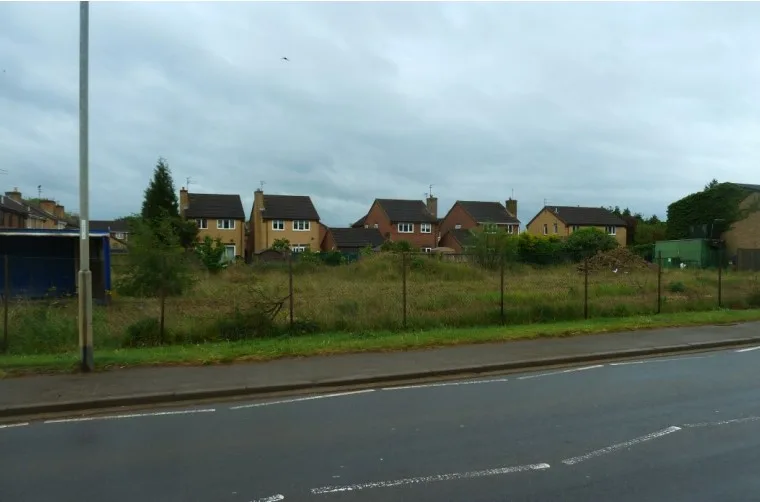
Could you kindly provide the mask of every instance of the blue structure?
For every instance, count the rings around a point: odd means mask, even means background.
[[[30,299],[57,296],[75,295],[77,291],[77,279],[79,267],[80,230],[0,229],[0,293],[5,286],[5,272],[4,259],[8,257],[10,296]],[[92,274],[93,296],[94,300],[107,301],[107,291],[111,289],[111,259],[109,233],[91,231],[89,235],[90,245],[90,267]]]

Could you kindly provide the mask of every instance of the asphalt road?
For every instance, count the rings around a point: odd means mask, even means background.
[[[37,422],[0,428],[0,501],[200,501],[452,501],[600,501],[745,502],[760,499],[760,348],[546,371],[428,385],[195,407]]]

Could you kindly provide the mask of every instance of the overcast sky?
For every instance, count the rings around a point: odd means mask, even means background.
[[[442,217],[455,200],[504,200],[514,192],[523,224],[530,220],[546,200],[557,205],[617,205],[664,217],[667,204],[703,187],[710,179],[760,184],[760,3],[575,3],[396,3],[91,3],[90,11],[91,219],[108,219],[137,211],[158,156],[167,158],[178,190],[191,177],[191,192],[239,193],[249,214],[254,191],[263,179],[266,193],[311,195],[324,223],[342,227],[364,215],[375,197],[422,199],[432,183]],[[5,191],[18,186],[26,196],[36,196],[38,188],[70,209],[78,208],[78,3],[0,3],[0,167],[9,173],[0,176]]]

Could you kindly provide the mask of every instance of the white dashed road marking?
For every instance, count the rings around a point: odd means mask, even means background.
[[[61,423],[80,422],[104,420],[110,420],[148,417],[195,414],[200,413],[211,413],[217,411],[211,407],[210,409],[201,409],[174,411],[128,414],[101,416],[84,417],[60,419],[53,419],[44,421],[45,424]]]
[[[2,429],[20,427],[28,426],[29,425],[28,421],[23,423],[4,424],[0,424],[0,429]]]
[[[682,427],[672,426],[665,429],[621,443],[616,444],[597,450],[588,453],[584,455],[563,460],[562,462],[566,465],[573,465],[591,458],[606,454],[622,448],[626,448],[634,445],[640,443],[661,437],[681,430]]]
[[[285,498],[284,496],[280,494],[276,494],[271,496],[260,499],[257,499],[250,502],[275,502],[284,500]]]
[[[458,473],[454,473],[384,481],[338,486],[328,486],[312,489],[311,493],[315,495],[354,491],[377,488],[386,488],[404,485],[417,484],[424,484],[434,482],[476,478],[490,476],[502,475],[520,472],[550,469],[550,465],[545,463],[537,464],[498,468],[486,470]]]
[[[735,352],[739,353],[748,352],[760,349],[760,346],[756,346],[756,347],[747,348],[736,350]]]
[[[470,385],[503,382],[509,381],[507,378],[500,378],[498,379],[467,381],[446,382],[440,383],[425,384],[388,387],[382,388],[383,391],[409,389],[433,387],[458,386],[463,385]]]
[[[709,356],[691,356],[687,357],[668,358],[660,359],[654,359],[644,360],[628,361],[609,363],[611,367],[612,366],[619,366],[637,364],[653,363],[668,362],[707,358]]]
[[[760,420],[760,416],[751,416],[749,417],[721,421],[711,422],[706,422],[690,424],[683,424],[683,426],[689,428],[706,427],[726,425],[757,421]]]
[[[600,364],[601,365],[595,365],[578,368],[573,368],[565,370],[547,373],[526,375],[527,376],[518,377],[519,381],[520,380],[535,378],[546,376],[556,375],[574,372],[583,371],[591,369],[600,368],[604,366]]]
[[[286,400],[267,402],[236,406],[228,408],[231,410],[235,410],[259,407],[298,402],[320,399],[365,393],[374,392],[375,389],[367,389],[363,390],[339,393],[327,394],[297,398]]]

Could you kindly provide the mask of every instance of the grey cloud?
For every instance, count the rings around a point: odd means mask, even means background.
[[[713,179],[757,182],[759,67],[754,57],[760,47],[757,4],[646,3],[208,3],[91,3],[91,162],[92,218],[110,218],[137,210],[157,157],[167,157],[179,188],[191,176],[194,190],[240,194],[249,207],[261,179],[270,193],[310,194],[327,224],[345,225],[361,216],[375,197],[421,198],[432,182],[442,215],[455,199],[505,200],[513,192],[520,202],[520,217],[526,223],[547,199],[556,204],[619,205],[662,216],[667,204]],[[72,209],[77,207],[77,93],[78,7],[72,3],[4,3],[0,3],[0,121],[0,165],[10,172],[0,182],[34,193],[37,185]]]

